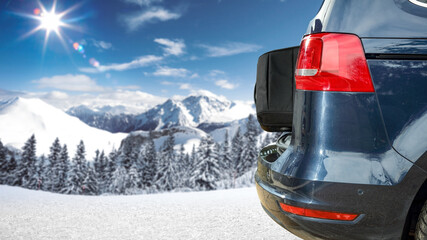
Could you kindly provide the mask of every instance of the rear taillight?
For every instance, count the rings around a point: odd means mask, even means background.
[[[293,214],[302,216],[316,218],[333,220],[348,221],[352,221],[358,217],[360,215],[356,214],[353,214],[336,212],[332,212],[320,210],[316,210],[304,208],[288,205],[289,204],[280,203],[280,208],[281,206],[282,210]]]
[[[325,91],[367,92],[374,92],[374,89],[368,68],[361,41],[356,35],[347,34],[325,33],[308,35],[304,37],[301,43],[296,69],[295,77],[296,83],[296,89],[304,90]]]

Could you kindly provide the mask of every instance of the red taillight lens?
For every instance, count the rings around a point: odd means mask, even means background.
[[[326,211],[309,209],[298,207],[293,206],[282,203],[280,203],[281,208],[285,211],[293,214],[303,216],[317,218],[335,220],[347,221],[351,221],[357,218],[358,214],[350,214],[346,213],[330,212]]]
[[[374,92],[374,89],[368,68],[362,45],[360,39],[355,35],[347,34],[325,33],[308,35],[304,37],[301,43],[295,76],[296,84],[296,89],[304,90],[362,92]]]

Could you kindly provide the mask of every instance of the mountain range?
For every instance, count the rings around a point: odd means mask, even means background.
[[[206,91],[202,94],[191,95],[180,100],[170,99],[152,108],[145,112],[138,114],[113,113],[110,106],[105,106],[102,108],[92,109],[88,106],[82,105],[68,109],[67,113],[78,118],[90,126],[109,131],[113,133],[120,132],[124,132],[128,133],[133,131],[142,130],[146,131],[168,129],[168,128],[181,126],[198,128],[206,132],[209,132],[222,127],[233,121],[245,118],[254,113],[254,109],[250,104],[241,102],[233,102],[221,96],[218,96]]]
[[[113,148],[119,148],[123,140],[145,141],[148,136],[148,130],[152,131],[155,138],[156,147],[160,148],[170,131],[174,134],[176,141],[176,148],[183,144],[187,152],[191,151],[193,145],[198,145],[200,138],[209,135],[213,137],[216,142],[223,142],[226,130],[231,138],[239,127],[244,131],[248,115],[255,112],[252,104],[238,101],[234,102],[206,91],[205,92],[191,95],[181,99],[170,99],[142,113],[136,114],[127,114],[125,109],[121,106],[111,106],[93,107],[83,105],[72,107],[65,112],[48,104],[42,100],[34,98],[30,99],[20,97],[10,98],[6,100],[0,100],[0,138],[4,144],[19,149],[23,146],[25,142],[32,134],[36,134],[38,155],[49,153],[49,148],[57,136],[63,144],[67,144],[71,156],[73,156],[75,148],[80,140],[84,140],[89,159],[94,155],[96,148],[108,152]]]

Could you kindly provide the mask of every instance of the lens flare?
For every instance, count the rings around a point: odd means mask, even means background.
[[[77,51],[82,54],[84,53],[84,49],[82,45],[79,45]]]
[[[80,44],[76,42],[75,41],[72,45],[75,50],[81,54],[83,54],[83,57],[87,57],[84,55],[85,50],[84,52],[84,47]]]
[[[35,8],[33,11],[34,15],[40,15],[41,11],[39,8]]]
[[[91,58],[89,61],[90,64],[95,67],[99,67],[100,65],[100,64],[95,58]]]
[[[79,43],[76,42],[74,44],[73,42],[73,47],[76,51],[77,49],[78,51]]]

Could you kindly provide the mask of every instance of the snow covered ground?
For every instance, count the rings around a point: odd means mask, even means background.
[[[175,193],[129,196],[77,196],[63,195],[6,186],[0,186],[0,239],[299,239],[278,225],[265,214],[261,207],[254,187],[238,189],[206,192]]]

